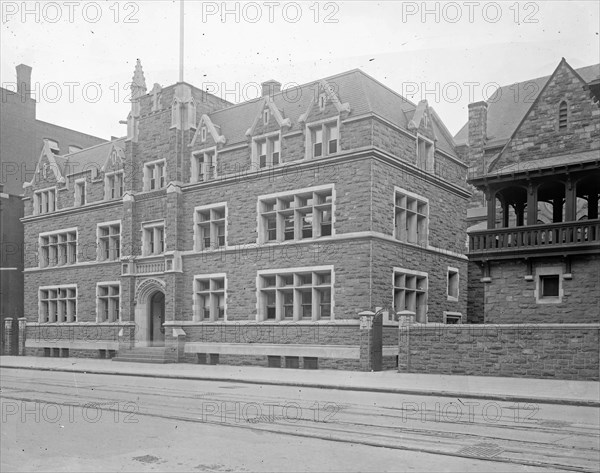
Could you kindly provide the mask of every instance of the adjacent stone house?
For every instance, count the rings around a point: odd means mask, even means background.
[[[139,61],[134,74],[127,137],[58,158],[45,146],[32,181],[26,185],[25,239],[32,244],[26,254],[25,284],[26,338],[22,351],[33,355],[111,357],[133,360],[178,361],[314,368],[368,369],[364,335],[370,328],[361,323],[359,312],[383,308],[379,337],[383,367],[395,367],[398,335],[397,311],[411,311],[419,322],[454,323],[463,321],[467,306],[466,207],[470,194],[466,183],[467,165],[456,153],[452,137],[426,100],[415,105],[358,69],[283,91],[278,81],[263,82],[261,98],[234,105],[184,82],[163,88],[156,83],[149,94]]]

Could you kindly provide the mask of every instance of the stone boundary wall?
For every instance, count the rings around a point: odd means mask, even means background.
[[[599,380],[600,358],[600,324],[506,324],[500,325],[484,324],[470,325],[414,324],[400,329],[399,340],[399,372],[420,373],[567,379],[578,380]]]

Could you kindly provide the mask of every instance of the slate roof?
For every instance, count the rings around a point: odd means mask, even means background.
[[[531,106],[551,76],[549,75],[544,77],[533,79],[499,88],[488,100],[487,123],[487,146],[502,145],[508,140]],[[588,84],[600,79],[600,64],[596,64],[575,70]],[[468,144],[468,121],[455,136],[454,140],[457,146]]]
[[[61,172],[66,176],[84,171],[84,170],[95,169],[99,171],[104,165],[109,157],[110,152],[113,146],[125,150],[125,138],[119,139],[104,143],[69,154],[55,157],[56,162],[61,168]]]
[[[323,79],[335,89],[341,103],[350,103],[350,117],[371,113],[375,114],[403,129],[408,129],[408,124],[416,108],[415,104],[379,82],[359,69],[355,69]],[[220,126],[220,133],[226,137],[228,145],[245,142],[247,138],[245,134],[260,111],[263,101],[263,97],[235,105],[213,112],[209,116],[214,124]],[[285,90],[273,96],[273,101],[284,117],[291,119],[292,125],[289,131],[296,131],[300,129],[299,118],[308,108],[311,100],[315,97],[319,80]],[[438,146],[447,153],[456,156],[452,137],[438,117],[434,115],[434,127],[438,140]]]

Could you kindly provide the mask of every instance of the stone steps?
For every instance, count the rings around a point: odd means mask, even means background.
[[[121,362],[152,363],[163,364],[172,362],[172,360],[168,358],[168,355],[166,347],[140,347],[125,351],[119,353],[111,359],[114,361]]]

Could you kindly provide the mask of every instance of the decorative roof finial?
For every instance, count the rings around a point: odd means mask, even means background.
[[[133,77],[132,82],[132,88],[137,87],[141,89],[145,95],[147,89],[144,75],[140,59],[137,59]]]

